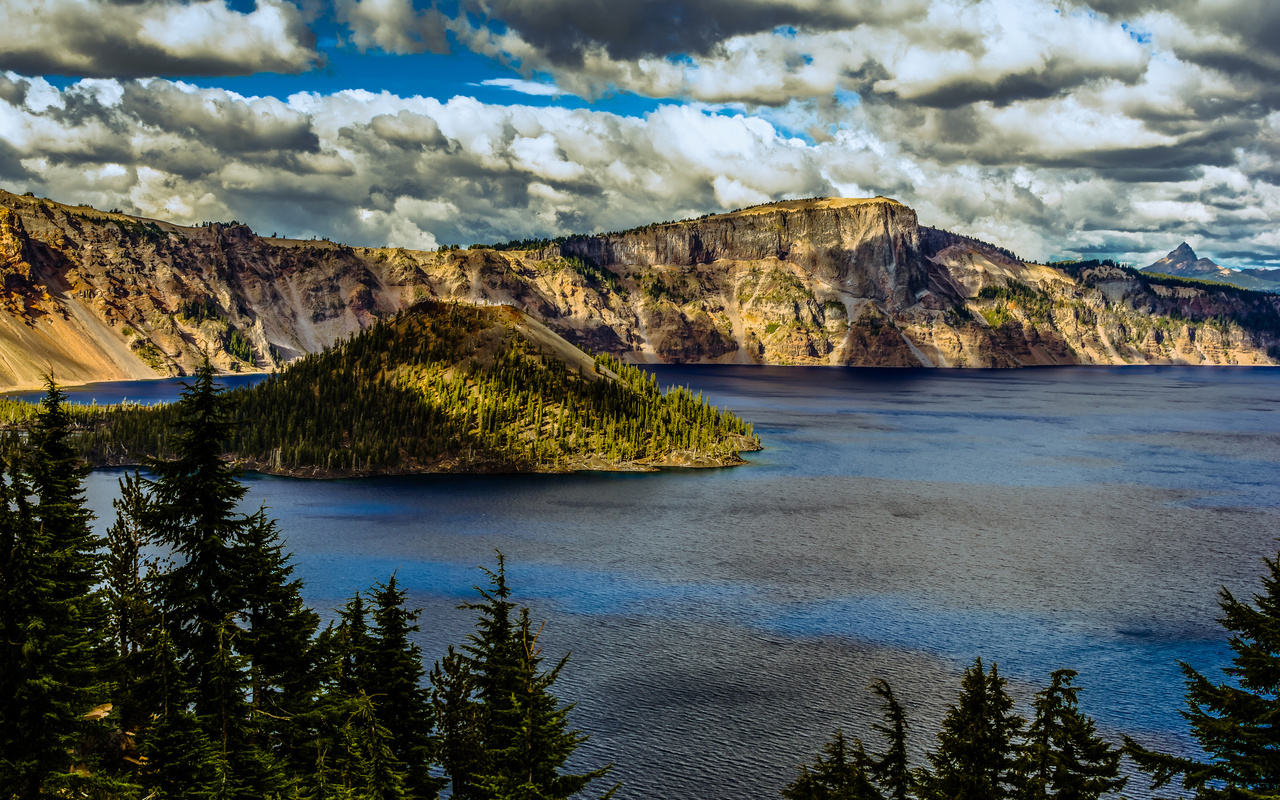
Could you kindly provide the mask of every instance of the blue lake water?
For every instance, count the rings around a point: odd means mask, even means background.
[[[688,384],[752,421],[768,447],[739,468],[638,475],[433,476],[325,482],[249,476],[252,505],[265,504],[279,520],[311,603],[325,611],[394,571],[423,611],[421,643],[429,661],[466,636],[473,619],[457,608],[501,548],[516,592],[548,626],[541,639],[548,655],[574,654],[558,687],[578,704],[573,720],[593,737],[579,752],[578,764],[616,763],[622,798],[772,798],[838,726],[868,739],[875,706],[865,686],[880,676],[890,681],[911,714],[916,758],[927,748],[964,667],[976,656],[998,663],[1023,701],[1059,666],[1077,669],[1082,703],[1106,731],[1185,751],[1179,658],[1212,673],[1227,663],[1226,637],[1215,621],[1219,586],[1247,596],[1258,588],[1263,556],[1275,555],[1280,524],[1280,370],[1215,368],[1065,368],[1011,371],[933,371],[715,366],[654,368],[661,382]],[[77,400],[164,399],[153,382],[76,390]],[[106,469],[90,476],[90,501],[106,526],[118,473]]]

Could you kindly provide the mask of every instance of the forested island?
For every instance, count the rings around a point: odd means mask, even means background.
[[[328,626],[306,603],[275,523],[263,510],[244,515],[235,509],[247,492],[222,448],[237,426],[236,397],[220,389],[207,365],[175,404],[170,458],[148,461],[149,474],[122,477],[114,522],[103,538],[94,534],[83,494],[88,467],[77,454],[73,422],[61,390],[51,385],[24,439],[7,442],[0,477],[0,797],[178,800],[188,798],[290,798],[317,800],[429,800],[445,791],[458,800],[559,800],[594,792],[610,766],[569,773],[564,765],[586,737],[569,724],[571,709],[552,690],[567,661],[544,662],[540,628],[514,599],[501,554],[466,607],[477,614],[474,632],[427,668],[412,636],[419,623],[394,575],[351,598]],[[1178,784],[1191,795],[1209,800],[1275,797],[1280,789],[1277,680],[1280,670],[1280,560],[1268,560],[1261,593],[1244,603],[1223,590],[1220,602],[1234,657],[1225,683],[1215,683],[1185,664],[1188,724],[1204,760],[1160,754],[1127,737],[1121,748],[1104,740],[1077,704],[1073,670],[1056,670],[1034,700],[1030,722],[1018,715],[996,664],[970,666],[923,765],[909,764],[906,714],[886,681],[874,683],[885,717],[871,726],[886,746],[876,753],[841,731],[781,794],[789,800],[1092,800],[1125,787],[1119,764],[1125,754],[1151,775],[1154,788]]]
[[[586,469],[644,471],[666,466],[711,467],[742,464],[739,452],[760,449],[760,440],[742,419],[680,386],[663,392],[652,375],[607,355],[591,357],[515,309],[427,301],[294,363],[255,386],[232,391],[237,425],[227,431],[226,451],[247,468],[267,473],[319,478],[440,472],[554,472]],[[179,417],[175,406],[114,405],[69,408],[80,453],[92,465],[137,465],[149,458],[171,458]],[[34,405],[0,400],[0,423],[17,430],[34,416]]]

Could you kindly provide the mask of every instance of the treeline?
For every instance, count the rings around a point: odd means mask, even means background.
[[[1182,757],[1151,750],[1126,735],[1119,747],[1098,734],[1095,721],[1079,710],[1075,671],[1061,668],[1050,675],[1050,685],[1034,695],[1030,720],[1019,716],[995,663],[987,671],[979,658],[964,673],[958,698],[947,710],[926,764],[912,768],[907,761],[907,715],[887,683],[880,679],[870,687],[881,699],[882,720],[871,726],[884,743],[881,751],[869,752],[861,740],[837,731],[811,764],[800,765],[798,777],[780,793],[787,800],[1093,800],[1123,791],[1129,779],[1120,773],[1123,755],[1150,776],[1152,791],[1176,785],[1198,800],[1263,800],[1280,797],[1280,607],[1280,559],[1266,559],[1263,592],[1243,603],[1224,588],[1220,594],[1221,622],[1228,630],[1233,664],[1222,669],[1227,681],[1217,684],[1184,662],[1186,709],[1182,711],[1201,757]]]
[[[454,304],[431,304],[397,315],[322,352],[305,357],[257,385],[233,391],[238,425],[228,431],[225,450],[260,468],[277,471],[309,469],[341,474],[414,471],[451,463],[455,469],[562,469],[594,455],[613,463],[659,461],[679,450],[729,458],[745,445],[759,446],[749,424],[682,387],[662,392],[653,376],[607,355],[596,358],[595,374],[579,374],[554,355],[543,351],[502,321],[502,311]],[[178,415],[172,406],[113,406],[73,412],[82,432],[76,442],[92,464],[137,463],[144,457],[171,457]],[[12,423],[31,413],[15,404],[0,403],[0,419]]]
[[[87,471],[72,444],[71,420],[61,392],[51,385],[24,446],[7,453],[0,475],[0,798],[31,798],[385,800],[435,799],[444,788],[459,800],[568,799],[608,772],[609,766],[579,774],[563,771],[565,762],[586,736],[568,726],[569,707],[551,693],[566,660],[547,668],[528,612],[511,601],[501,555],[470,608],[478,614],[475,632],[426,672],[412,635],[419,619],[394,575],[351,599],[328,626],[305,603],[274,522],[262,510],[246,515],[234,510],[247,491],[221,455],[234,424],[234,400],[218,389],[207,365],[175,406],[174,459],[149,462],[150,477],[127,476],[121,480],[116,519],[103,539],[94,536],[82,486]]]

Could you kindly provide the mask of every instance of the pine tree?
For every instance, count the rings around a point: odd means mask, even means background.
[[[306,747],[298,739],[307,735],[294,718],[310,710],[320,689],[321,676],[314,645],[320,617],[302,602],[300,581],[292,578],[293,567],[281,541],[274,521],[261,509],[253,516],[237,551],[239,566],[235,575],[242,604],[242,629],[238,633],[237,651],[245,657],[248,689],[253,717],[252,735],[254,744],[287,763]],[[311,762],[291,764],[294,772],[306,772]]]
[[[470,660],[450,645],[446,655],[435,664],[430,674],[432,698],[440,743],[439,758],[451,785],[451,796],[460,800],[470,800],[478,795],[472,781],[484,770],[483,729],[483,709],[476,698],[476,688]]]
[[[148,523],[157,544],[169,548],[179,563],[157,579],[157,600],[163,605],[172,643],[190,680],[198,713],[205,715],[220,709],[230,699],[218,695],[208,671],[220,651],[218,628],[242,609],[235,574],[238,563],[237,549],[252,521],[234,510],[248,490],[238,481],[235,469],[223,460],[224,446],[234,427],[231,402],[216,384],[213,368],[207,359],[184,390],[177,405],[182,426],[171,442],[176,456],[173,460],[151,460],[148,465],[154,475],[146,484],[152,498]]]
[[[142,522],[147,517],[148,500],[137,473],[127,474],[119,481],[120,497],[113,500],[117,518],[107,532],[107,550],[103,562],[103,592],[107,607],[111,641],[115,654],[112,672],[114,685],[112,720],[121,732],[136,731],[145,724],[152,703],[138,692],[139,677],[144,673],[143,651],[156,633],[157,614],[150,602],[144,570],[154,575],[157,563],[143,559],[142,553],[149,536]],[[123,750],[116,765],[117,769],[127,769]]]
[[[519,609],[511,600],[505,574],[505,559],[499,551],[497,571],[483,570],[490,579],[489,588],[475,587],[482,600],[462,607],[479,612],[476,628],[460,656],[466,660],[465,669],[455,664],[446,670],[438,665],[433,681],[454,691],[472,689],[475,706],[468,706],[464,696],[451,705],[455,716],[443,724],[445,764],[452,783],[452,794],[460,800],[562,800],[580,793],[592,782],[606,775],[612,765],[579,774],[562,773],[565,762],[586,738],[580,731],[569,729],[568,717],[573,705],[562,705],[550,690],[569,659],[566,655],[553,669],[542,670],[542,657],[527,609]],[[468,710],[478,711],[479,752],[469,758],[454,761],[459,742],[449,740],[456,723],[465,722]],[[464,737],[473,735],[470,729],[460,725]],[[617,785],[603,796],[611,797]]]
[[[823,746],[825,760],[821,754],[816,756],[812,768],[803,764],[799,767],[800,775],[790,784],[782,789],[781,796],[787,800],[880,800],[881,796],[871,780],[872,762],[859,739],[847,740],[841,730],[837,729],[832,739]]]
[[[379,583],[373,593],[374,636],[370,637],[367,654],[367,691],[371,695],[379,721],[391,735],[392,749],[398,761],[407,766],[409,778],[407,786],[411,798],[435,798],[444,784],[431,776],[429,770],[436,761],[433,710],[429,693],[422,685],[424,673],[420,648],[410,640],[410,634],[419,630],[416,620],[421,612],[405,608],[406,592],[399,587],[393,574],[385,584]]]
[[[164,628],[165,647],[173,654],[174,679],[189,697],[191,713],[213,749],[217,797],[262,797],[281,790],[289,783],[282,760],[268,741],[275,720],[263,706],[281,694],[278,681],[297,683],[305,672],[306,642],[314,628],[311,612],[301,608],[296,586],[288,583],[287,559],[281,554],[274,527],[262,513],[246,516],[235,511],[246,492],[234,467],[223,459],[224,447],[234,427],[233,402],[217,383],[207,358],[176,404],[181,427],[173,438],[174,459],[148,461],[154,477],[145,484],[150,493],[145,523],[154,542],[168,548],[177,564],[151,578],[151,598]],[[289,637],[280,625],[302,625],[302,636],[279,643],[266,640],[271,631]],[[182,732],[187,725],[185,706],[165,711],[165,717]],[[279,649],[291,641],[303,650],[288,654]],[[254,622],[265,627],[255,635]]]
[[[1253,595],[1253,605],[1236,599],[1225,587],[1220,591],[1221,624],[1232,633],[1229,643],[1233,653],[1232,666],[1222,669],[1231,681],[1216,684],[1184,662],[1181,666],[1186,677],[1186,709],[1181,713],[1190,725],[1191,734],[1206,755],[1206,760],[1180,757],[1151,751],[1125,736],[1125,750],[1152,779],[1153,788],[1164,787],[1180,777],[1183,788],[1206,800],[1257,800],[1280,797],[1280,597],[1280,559],[1264,559],[1268,570],[1262,579],[1264,592]]]
[[[1037,694],[1034,702],[1035,716],[1027,732],[1018,763],[1019,800],[1097,800],[1101,795],[1122,790],[1128,779],[1119,777],[1120,753],[1097,735],[1094,721],[1079,712],[1077,702],[1078,688],[1071,684],[1077,673],[1067,668],[1052,672],[1050,686]]]
[[[102,713],[109,710],[106,664],[111,652],[104,646],[106,621],[103,603],[95,587],[100,578],[98,543],[89,525],[93,515],[84,506],[83,481],[88,472],[71,443],[71,420],[64,406],[65,396],[51,379],[29,437],[29,449],[17,465],[10,465],[0,528],[0,545],[4,551],[0,623],[0,786],[10,787],[17,796],[34,797],[75,789],[108,789],[114,784],[96,769],[99,753],[95,744],[107,740],[110,731]]]
[[[908,725],[904,709],[898,702],[887,682],[880,678],[870,687],[882,700],[883,723],[874,723],[872,727],[885,738],[888,746],[884,754],[877,758],[873,758],[870,767],[872,775],[877,783],[886,793],[887,800],[907,800],[913,788],[912,774],[908,764],[906,737]]]
[[[512,737],[488,741],[486,745],[491,756],[490,773],[480,779],[480,784],[493,800],[565,800],[578,794],[592,782],[603,777],[612,769],[612,764],[579,775],[561,772],[566,761],[587,738],[581,731],[569,729],[568,716],[574,705],[562,705],[550,691],[568,660],[568,654],[550,670],[541,670],[542,657],[537,644],[538,634],[532,632],[528,608],[521,608],[516,629],[520,660],[517,666],[518,686],[512,705],[519,724]],[[618,786],[605,793],[604,798],[612,797]]]
[[[994,663],[986,674],[980,657],[964,674],[958,699],[945,716],[937,740],[937,749],[927,754],[932,768],[919,775],[919,796],[924,800],[1004,800],[1012,796],[1015,782],[1016,741],[1024,721],[1013,713],[1013,701],[1006,692],[1006,680],[1000,676]]]

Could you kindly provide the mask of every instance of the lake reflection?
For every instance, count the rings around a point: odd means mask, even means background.
[[[1082,704],[1110,734],[1122,731],[1185,749],[1178,658],[1207,671],[1226,662],[1225,636],[1214,620],[1219,585],[1245,596],[1257,588],[1262,556],[1274,554],[1280,496],[1280,370],[1204,368],[1079,368],[1009,371],[918,371],[714,366],[655,368],[661,382],[687,384],[752,421],[768,447],[740,468],[639,475],[425,477],[324,482],[251,476],[251,501],[268,505],[293,549],[309,602],[327,610],[394,570],[424,612],[420,642],[430,660],[464,636],[473,619],[455,608],[501,548],[517,593],[550,623],[542,639],[550,656],[573,650],[560,692],[580,702],[573,719],[594,738],[580,752],[582,765],[614,760],[623,798],[772,798],[838,725],[865,737],[873,709],[866,684],[885,676],[911,711],[916,756],[928,745],[963,668],[977,655],[1000,664],[1024,699],[1058,666],[1077,669]],[[106,525],[117,472],[100,471],[91,476],[90,500]]]

